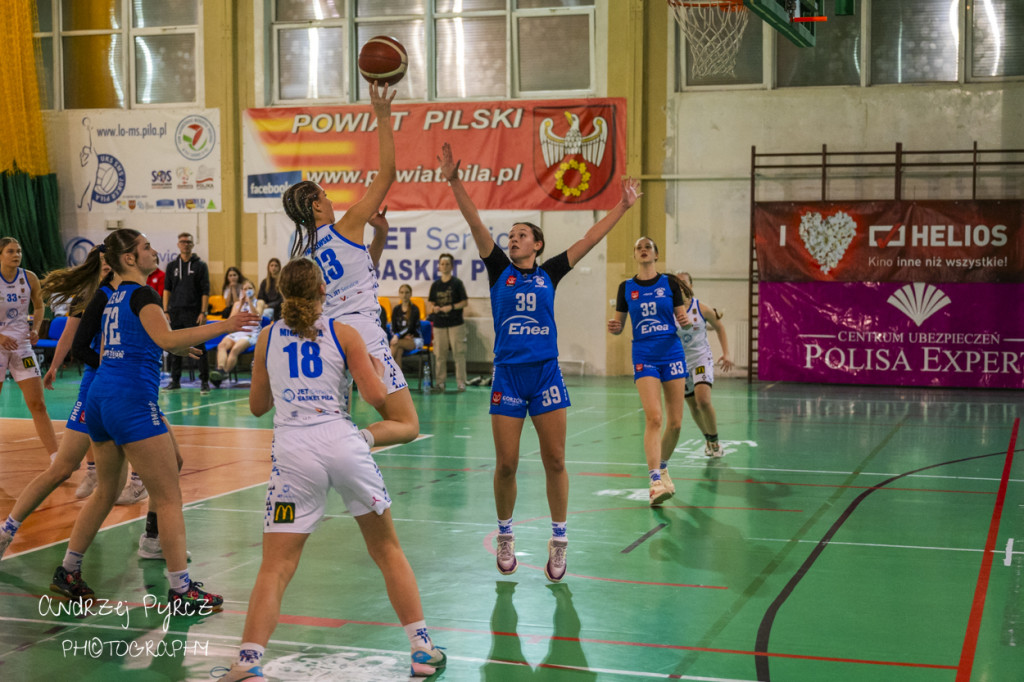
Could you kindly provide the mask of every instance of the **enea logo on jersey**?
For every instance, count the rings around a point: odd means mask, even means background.
[[[187,159],[195,161],[205,158],[211,154],[216,144],[216,132],[212,123],[204,117],[199,115],[190,115],[185,117],[179,122],[175,134],[175,144],[180,154]]]
[[[550,198],[560,202],[572,204],[584,203],[598,196],[612,180],[616,163],[615,152],[615,106],[607,104],[564,107],[543,106],[534,108],[532,114],[538,142],[534,149],[534,171],[537,182]]]
[[[120,197],[124,190],[126,182],[126,174],[123,165],[116,157],[106,153],[97,155],[98,164],[92,194],[92,201],[106,205],[112,203]]]
[[[548,336],[551,332],[550,327],[545,325],[541,325],[537,319],[524,315],[515,315],[504,322],[503,325],[507,327],[507,333],[511,336]]]

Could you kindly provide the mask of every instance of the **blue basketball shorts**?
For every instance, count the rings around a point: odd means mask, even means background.
[[[85,414],[88,391],[95,375],[94,370],[87,370],[83,374],[77,399],[66,423],[66,429],[89,435],[88,429],[86,423],[86,414]]]
[[[116,396],[101,396],[90,390],[86,403],[85,417],[89,435],[93,442],[103,442],[113,440],[115,444],[120,446],[167,433],[168,429],[162,418],[162,414],[154,396],[148,395],[133,396],[129,393]]]
[[[570,406],[569,395],[557,359],[553,359],[548,361],[510,365],[495,365],[492,384],[490,413],[520,418],[535,416]]]

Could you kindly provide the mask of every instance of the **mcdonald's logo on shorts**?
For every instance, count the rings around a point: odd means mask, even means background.
[[[22,359],[23,365],[25,369],[30,369],[36,366],[36,361],[35,356],[29,356]]]
[[[274,506],[273,523],[294,523],[295,519],[295,502],[275,502]]]

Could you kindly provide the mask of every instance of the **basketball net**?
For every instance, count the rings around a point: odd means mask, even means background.
[[[736,60],[749,15],[741,0],[704,0],[700,1],[678,0],[667,0],[686,39],[693,76],[699,80],[714,76],[734,76]]]

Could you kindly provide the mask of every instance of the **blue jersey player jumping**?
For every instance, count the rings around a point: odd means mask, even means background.
[[[685,326],[690,326],[684,300],[690,296],[682,290],[677,279],[657,272],[658,248],[654,241],[642,236],[634,245],[634,258],[639,269],[634,277],[621,283],[618,291],[614,317],[608,321],[608,331],[615,335],[622,333],[628,312],[632,328],[632,358],[635,382],[645,414],[644,449],[650,477],[650,506],[660,505],[676,491],[666,468],[680,436],[687,369],[684,350],[676,332],[678,321]],[[664,391],[666,419],[662,411],[661,393]]]
[[[498,520],[497,563],[500,573],[507,575],[517,570],[512,519],[517,493],[516,482],[520,437],[528,413],[537,431],[546,478],[548,502],[552,521],[552,539],[548,542],[549,558],[544,570],[549,581],[558,582],[565,576],[567,540],[565,526],[568,503],[568,479],[565,469],[566,412],[570,402],[558,364],[557,333],[554,317],[554,296],[556,284],[608,233],[640,196],[638,180],[623,178],[621,201],[570,248],[539,265],[537,261],[545,245],[540,227],[527,223],[515,223],[509,233],[508,255],[497,247],[462,183],[449,143],[444,143],[439,159],[442,173],[449,182],[459,208],[468,223],[482,259],[487,267],[495,332],[493,380],[490,411],[496,452],[494,491]]]

